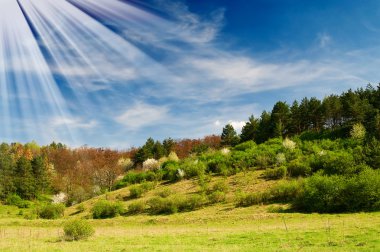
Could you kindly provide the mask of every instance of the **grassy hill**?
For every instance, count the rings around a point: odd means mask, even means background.
[[[164,191],[169,191],[173,194],[184,195],[192,195],[200,190],[198,179],[183,180],[176,183],[162,182],[138,199],[129,199],[130,187],[119,189],[81,203],[85,210],[79,214],[76,205],[66,209],[64,218],[56,220],[27,220],[21,216],[18,208],[9,206],[0,206],[0,251],[7,251],[378,251],[380,247],[380,213],[332,214],[307,214],[284,212],[289,206],[285,204],[278,204],[256,205],[244,208],[235,206],[235,194],[241,191],[250,192],[264,192],[281,182],[277,180],[267,180],[263,178],[263,171],[241,172],[229,177],[215,176],[210,178],[209,187],[223,180],[228,186],[228,191],[225,202],[204,206],[194,211],[164,215],[152,215],[148,213],[120,216],[115,218],[98,220],[91,219],[87,220],[96,230],[95,235],[87,240],[72,242],[64,241],[62,227],[65,222],[71,219],[90,217],[92,208],[97,201],[105,199],[109,201],[121,202],[124,208],[137,201],[146,201]]]

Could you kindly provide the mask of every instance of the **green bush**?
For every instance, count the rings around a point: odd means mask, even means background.
[[[206,170],[206,166],[203,161],[198,160],[188,159],[184,161],[183,161],[180,166],[182,170],[183,170],[185,174],[185,178],[191,178],[201,175],[199,174],[204,174]]]
[[[5,201],[6,204],[9,205],[17,206],[19,208],[29,208],[31,204],[29,201],[21,199],[21,197],[19,195],[15,194],[12,194],[8,195]]]
[[[116,189],[124,188],[125,187],[133,184],[137,184],[141,183],[145,181],[155,181],[160,180],[161,176],[162,175],[158,172],[156,173],[151,171],[143,172],[138,172],[130,171],[125,175],[123,179],[118,182],[114,187]]]
[[[174,161],[166,161],[162,166],[163,175],[163,179],[166,180],[170,180],[168,181],[174,182],[180,179],[178,175],[178,169],[180,169],[180,166],[178,162]]]
[[[225,193],[227,193],[229,191],[229,187],[227,182],[223,180],[224,181],[219,181],[214,184],[209,191],[209,195],[210,194],[214,192],[219,191]]]
[[[288,181],[284,180],[286,181],[282,181],[273,187],[269,190],[269,195],[270,201],[280,202],[284,202],[284,203],[288,202],[292,202],[299,194],[301,190],[302,180],[294,180]]]
[[[166,198],[173,194],[173,191],[172,190],[168,188],[164,188],[164,189],[156,193],[156,195],[162,197],[162,198]]]
[[[46,205],[45,205],[39,210],[38,215],[40,218],[47,219],[57,219],[63,216],[64,215],[65,207],[63,204],[48,204]]]
[[[142,197],[143,193],[145,192],[141,185],[133,185],[129,188],[130,194],[130,198],[138,198]]]
[[[149,207],[149,212],[152,214],[170,214],[178,212],[178,207],[174,202],[173,200],[169,198],[153,197],[147,203]]]
[[[195,194],[190,196],[185,197],[185,196],[174,195],[168,198],[156,197],[151,198],[147,203],[149,207],[149,212],[153,214],[170,214],[180,212],[188,211],[192,211],[200,208],[206,204],[206,200],[203,196]]]
[[[155,183],[153,182],[143,182],[142,184],[138,185],[132,185],[129,189],[130,193],[130,197],[133,198],[139,198],[143,196],[143,194],[155,188]]]
[[[237,196],[237,200],[236,205],[238,207],[246,207],[259,204],[266,203],[269,201],[269,195],[266,193],[251,193],[247,194],[241,194]]]
[[[287,173],[287,168],[285,166],[281,166],[281,167],[270,169],[270,168],[265,170],[264,175],[265,178],[270,179],[280,179],[285,177]]]
[[[291,161],[290,161],[288,165],[287,166],[287,174],[292,177],[297,177],[302,176],[302,177],[311,175],[311,168],[308,163],[307,161],[303,160],[296,159]]]
[[[336,174],[341,175],[354,174],[359,172],[355,163],[355,160],[351,152],[345,150],[340,151],[323,151],[323,153],[316,155],[310,164],[314,172],[319,170],[323,170],[325,174],[331,175]]]
[[[106,200],[101,200],[97,202],[96,202],[92,209],[92,214],[94,219],[99,219],[112,218],[122,214],[124,214],[125,211],[120,202],[118,202],[114,203]]]
[[[208,195],[208,197],[209,201],[213,204],[223,202],[226,200],[226,194],[224,192],[220,191],[215,191]]]
[[[95,233],[94,229],[90,224],[83,220],[72,220],[74,221],[67,222],[64,226],[64,231],[65,239],[68,240],[72,240],[70,241],[77,240],[86,239],[91,236]]]
[[[128,212],[127,210],[128,214],[134,215],[132,214],[139,214],[144,212],[145,210],[145,202],[143,201],[138,201],[131,203],[128,207]]]
[[[329,176],[320,174],[316,174],[305,180],[301,189],[293,205],[296,209],[307,212],[333,213],[342,212],[371,211],[375,211],[380,210],[380,171],[376,171],[371,169],[363,170],[359,175],[349,176],[351,177],[335,175]]]

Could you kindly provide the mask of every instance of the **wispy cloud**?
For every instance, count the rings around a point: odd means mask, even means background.
[[[157,106],[139,102],[134,105],[130,107],[124,112],[120,115],[115,118],[118,123],[122,124],[127,128],[131,130],[135,130],[140,129],[145,126],[150,126],[155,123],[160,122],[167,118],[169,114],[168,115],[169,109],[165,106]]]

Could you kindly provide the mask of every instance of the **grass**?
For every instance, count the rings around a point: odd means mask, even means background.
[[[83,203],[86,212],[71,215],[77,211],[75,206],[67,209],[65,218],[56,220],[27,220],[17,215],[18,211],[16,207],[0,206],[0,251],[319,251],[380,251],[380,212],[376,213],[338,214],[334,215],[320,214],[272,213],[274,209],[287,209],[287,205],[255,206],[244,208],[235,208],[231,200],[191,212],[180,213],[171,215],[151,215],[145,214],[102,220],[87,220],[95,229],[95,235],[86,240],[71,242],[63,240],[63,226],[66,221],[76,218],[82,218],[88,216],[90,208],[99,198],[113,200],[124,197],[128,198],[129,188],[118,190]],[[275,182],[262,180],[260,171],[233,176],[226,179],[230,188],[227,198],[231,199],[237,191],[259,192],[272,186]],[[144,200],[154,197],[157,192],[166,188],[176,193],[183,194],[191,194],[200,190],[196,182],[187,180],[175,184],[161,185],[144,195]],[[210,182],[210,187],[214,183],[225,178],[217,177]],[[126,206],[135,201],[134,199],[122,203]]]

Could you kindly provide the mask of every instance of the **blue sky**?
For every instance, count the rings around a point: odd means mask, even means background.
[[[251,114],[259,116],[264,109],[270,110],[276,101],[281,100],[289,102],[308,96],[322,98],[326,95],[379,82],[380,1],[329,0],[309,1],[293,0],[210,0],[206,1],[174,0],[123,1],[111,0],[2,0],[0,11],[0,119],[2,123],[0,139],[7,142],[35,140],[42,144],[58,140],[73,146],[89,145],[122,149],[143,144],[148,137],[161,140],[167,137],[178,138],[196,138],[211,134],[219,134],[225,124],[231,122],[238,130]]]

